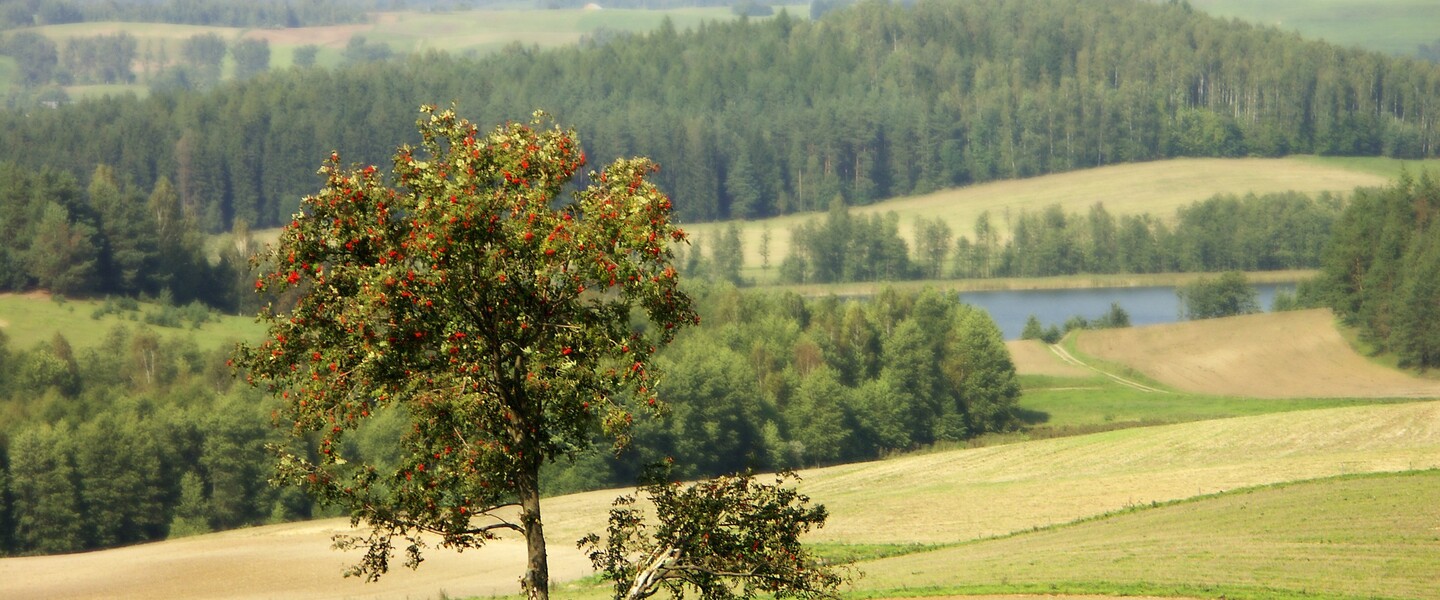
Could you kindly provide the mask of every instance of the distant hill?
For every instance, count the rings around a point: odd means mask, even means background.
[[[538,106],[579,129],[593,164],[628,155],[649,155],[661,163],[660,182],[675,195],[678,214],[688,221],[763,217],[823,209],[837,197],[854,206],[976,183],[1171,157],[1277,156],[1302,153],[1422,158],[1440,151],[1440,109],[1427,90],[1440,89],[1440,67],[1301,39],[1295,35],[1185,9],[1183,3],[979,0],[898,5],[870,1],[829,13],[814,23],[784,13],[765,20],[711,22],[686,30],[672,22],[644,35],[618,35],[555,50],[515,47],[477,60],[430,53],[333,70],[304,69],[275,72],[205,94],[169,93],[143,100],[120,98],[51,110],[0,114],[0,125],[16,143],[0,147],[0,161],[56,166],[82,175],[107,162],[147,189],[162,174],[170,177],[209,231],[224,231],[240,220],[260,228],[285,222],[300,196],[314,189],[314,166],[333,149],[349,160],[384,166],[396,144],[408,141],[418,104],[455,102],[479,123],[527,118]]]
[[[1323,2],[1298,2],[1287,0],[1187,0],[1196,9],[1219,17],[1234,18],[1284,31],[1294,31],[1307,38],[1324,40],[1343,46],[1355,46],[1396,56],[1415,56],[1418,45],[1435,43],[1440,36],[1440,11],[1430,0],[1331,0]]]

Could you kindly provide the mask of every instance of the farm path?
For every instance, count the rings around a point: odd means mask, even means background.
[[[1152,393],[1169,393],[1164,390],[1158,389],[1120,376],[1100,369],[1082,361],[1074,356],[1059,344],[1049,345],[1049,350],[1066,363],[1075,366],[1088,369],[1105,376],[1125,386],[1141,391]]]

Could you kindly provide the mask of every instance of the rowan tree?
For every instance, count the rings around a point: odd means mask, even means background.
[[[266,342],[237,349],[238,364],[284,400],[275,418],[293,434],[288,445],[277,447],[279,479],[304,486],[318,499],[348,508],[353,522],[370,524],[369,535],[336,538],[337,547],[364,547],[366,556],[348,572],[374,580],[386,572],[395,543],[406,544],[407,566],[419,566],[424,534],[435,534],[441,547],[479,547],[507,529],[525,537],[530,555],[522,583],[530,598],[548,598],[548,573],[540,509],[538,477],[542,463],[586,450],[602,431],[617,447],[626,443],[634,413],[659,409],[650,357],[682,326],[698,321],[672,267],[670,245],[685,237],[670,221],[671,201],[646,178],[658,168],[646,159],[621,159],[599,171],[567,201],[560,193],[586,161],[573,131],[560,129],[538,111],[530,124],[508,123],[487,133],[448,110],[424,107],[419,121],[420,145],[396,150],[390,183],[374,166],[343,168],[336,153],[319,170],[325,181],[320,193],[303,199],[302,208],[261,262],[266,267],[256,289],[279,294],[260,319],[269,327]],[[342,438],[383,413],[396,413],[408,422],[397,465],[383,468],[348,454]]]

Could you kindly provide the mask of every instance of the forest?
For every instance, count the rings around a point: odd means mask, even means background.
[[[1440,227],[1435,226],[1440,213],[1440,187],[1427,172],[1417,179],[1407,176],[1385,189],[1358,191],[1338,220],[1318,280],[1302,288],[1302,300],[1332,307],[1345,322],[1358,328],[1375,351],[1394,353],[1401,366],[1423,370],[1440,366],[1440,319],[1435,318],[1436,307],[1440,305]]]
[[[453,101],[485,123],[522,118],[539,106],[576,127],[597,162],[630,155],[653,156],[662,163],[661,186],[678,191],[677,215],[688,222],[826,210],[837,197],[848,205],[984,181],[1177,156],[1275,156],[1296,153],[1422,157],[1435,156],[1440,65],[1307,41],[1278,30],[1208,17],[1181,3],[980,0],[975,2],[921,2],[909,7],[869,1],[806,22],[782,12],[771,18],[708,24],[683,32],[667,26],[647,35],[619,35],[552,52],[518,46],[475,60],[435,52],[353,64],[341,70],[298,68],[270,72],[203,93],[180,90],[89,100],[53,109],[12,110],[0,114],[0,125],[16,141],[0,149],[0,160],[32,169],[48,166],[83,178],[103,163],[144,190],[165,176],[207,232],[227,231],[240,222],[257,229],[287,222],[298,198],[316,185],[311,164],[338,148],[359,163],[380,163],[408,134],[418,104]]]
[[[933,290],[916,293],[885,291],[872,301],[808,300],[794,294],[742,292],[727,284],[690,284],[706,326],[688,331],[658,356],[669,375],[660,389],[672,412],[668,419],[637,422],[632,449],[618,458],[602,450],[543,471],[546,491],[557,493],[632,483],[646,465],[670,456],[686,478],[752,469],[794,468],[860,460],[1013,427],[1018,384],[1000,333],[988,314]],[[278,401],[232,377],[228,348],[205,353],[186,340],[160,336],[166,328],[139,325],[110,330],[99,347],[76,351],[62,335],[31,348],[12,348],[0,332],[0,537],[0,555],[67,552],[313,516],[316,509],[298,489],[268,486],[272,458],[264,446],[285,433],[268,425]],[[405,422],[397,418],[378,421],[348,441],[351,455],[385,463]]]

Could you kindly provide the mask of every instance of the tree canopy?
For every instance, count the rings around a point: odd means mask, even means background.
[[[1210,17],[1177,3],[976,0],[972,2],[860,3],[806,23],[782,12],[773,18],[706,24],[688,32],[669,28],[556,50],[515,47],[478,59],[430,52],[382,62],[356,61],[342,70],[294,69],[220,86],[213,93],[159,92],[147,98],[109,97],[51,111],[18,110],[0,114],[0,127],[21,142],[0,149],[0,158],[34,168],[46,164],[82,177],[104,162],[146,189],[166,175],[208,231],[228,230],[238,219],[260,228],[283,225],[312,184],[305,159],[341,147],[359,162],[383,162],[396,140],[411,139],[409,108],[435,98],[466,98],[486,122],[525,118],[533,107],[542,105],[584,134],[595,158],[647,155],[666,164],[656,183],[687,192],[674,207],[678,218],[695,221],[825,210],[837,196],[850,205],[977,182],[1175,156],[1381,155],[1419,159],[1440,152],[1440,66],[1304,40],[1293,33]]]
[[[385,572],[396,537],[405,540],[409,566],[419,564],[423,532],[438,534],[444,547],[477,547],[503,529],[523,533],[531,553],[523,584],[532,597],[548,596],[548,574],[539,501],[541,464],[586,450],[600,432],[623,447],[635,412],[657,410],[657,375],[650,358],[680,327],[698,321],[671,265],[670,244],[685,237],[669,220],[671,201],[647,178],[655,168],[647,159],[618,160],[592,176],[569,202],[560,193],[586,160],[573,131],[553,127],[541,112],[529,124],[509,123],[487,133],[450,111],[426,107],[419,123],[420,147],[402,146],[394,155],[391,182],[372,166],[345,168],[336,153],[323,166],[324,187],[306,200],[265,260],[265,274],[255,286],[285,294],[261,315],[270,332],[264,343],[238,349],[239,364],[285,400],[277,418],[295,435],[280,451],[280,475],[374,527],[370,536],[342,541],[368,550],[353,572],[375,579]],[[387,413],[408,422],[393,464],[362,461],[343,444],[345,436]],[[518,520],[504,510],[518,506]]]

